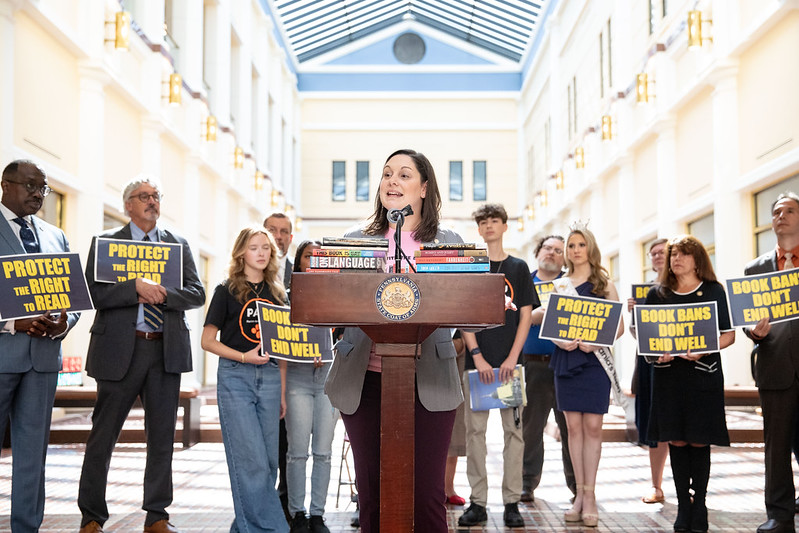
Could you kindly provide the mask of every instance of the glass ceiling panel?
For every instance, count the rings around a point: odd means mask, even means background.
[[[421,23],[517,62],[531,45],[537,29],[537,21],[549,0],[314,0],[273,0],[277,17],[297,58],[300,63],[408,18],[412,18]]]

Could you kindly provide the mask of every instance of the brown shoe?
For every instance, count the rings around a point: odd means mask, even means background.
[[[163,519],[156,522],[149,526],[144,526],[144,533],[180,533],[179,530],[166,519]]]
[[[99,523],[95,521],[91,521],[85,525],[80,528],[79,533],[103,533],[103,528]]]

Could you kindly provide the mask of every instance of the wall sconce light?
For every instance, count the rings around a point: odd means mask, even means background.
[[[701,11],[693,10],[688,12],[687,22],[688,42],[688,49],[694,49],[701,48],[703,44],[703,41],[713,41],[712,37],[702,37],[702,24],[705,22],[712,24],[712,19],[703,20]]]
[[[565,182],[564,175],[562,170],[558,170],[555,175],[555,179],[556,189],[559,190],[563,190],[565,187]]]
[[[294,227],[295,225],[295,231],[299,232],[300,231],[302,230],[302,225],[303,219],[300,217],[296,217]]]
[[[263,173],[257,170],[256,171],[254,177],[254,187],[256,191],[258,191],[262,190],[263,186],[264,177]]]
[[[612,119],[610,115],[603,115],[601,118],[601,139],[604,141],[612,140],[613,138]]]
[[[182,78],[180,74],[176,73],[172,73],[164,84],[168,86],[168,93],[166,97],[169,104],[180,105],[182,100]]]
[[[271,195],[271,207],[273,208],[277,207],[279,200],[280,193],[277,189],[273,189]]]
[[[286,206],[284,211],[287,216],[292,217],[294,216],[294,212],[295,210],[293,205],[290,204]]]
[[[114,49],[129,49],[130,37],[131,16],[129,12],[124,11],[116,12],[114,21],[105,21],[105,25],[114,25],[114,39],[105,38],[105,42],[114,42]]]
[[[517,225],[518,223],[517,229],[519,232],[523,232],[525,228],[524,216],[521,216],[517,218]]]
[[[584,150],[582,146],[577,146],[574,153],[575,167],[577,169],[583,169],[585,165],[585,157]]]
[[[649,85],[648,74],[644,73],[641,73],[636,76],[636,102],[640,104],[648,103],[651,98],[654,98],[655,95],[649,93]]]
[[[535,211],[534,206],[533,204],[528,204],[525,208],[525,216],[526,216],[528,220],[530,220],[534,219],[535,215]]]
[[[243,168],[244,164],[244,150],[240,146],[236,146],[234,150],[234,168],[239,169]]]
[[[205,122],[205,133],[204,137],[207,142],[214,142],[217,140],[218,124],[217,118],[213,115],[209,115]]]
[[[540,200],[540,205],[543,207],[547,207],[548,203],[548,197],[546,189],[539,192]]]

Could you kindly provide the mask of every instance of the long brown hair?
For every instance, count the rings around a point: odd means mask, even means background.
[[[593,286],[592,293],[598,296],[607,297],[607,288],[610,277],[608,271],[601,265],[601,253],[596,242],[594,235],[591,231],[584,227],[577,229],[572,229],[566,240],[567,250],[568,248],[568,243],[572,236],[578,234],[584,238],[586,243],[587,259],[590,266],[590,273],[588,280]],[[568,252],[565,255],[565,263],[568,270],[568,275],[574,274],[574,266],[568,257]]]
[[[285,304],[287,300],[285,287],[278,275],[279,266],[278,249],[273,237],[262,225],[251,225],[241,230],[234,243],[228,270],[228,288],[233,297],[242,304],[247,301],[247,296],[251,289],[244,272],[245,265],[243,257],[251,238],[258,234],[266,235],[270,246],[270,257],[267,265],[263,272],[263,280],[269,288],[272,295],[279,304]]]
[[[684,255],[689,255],[693,257],[695,264],[695,271],[698,278],[704,282],[716,282],[717,280],[709,255],[706,250],[701,241],[692,235],[679,235],[670,239],[666,246],[666,263],[665,267],[661,272],[658,278],[658,293],[662,296],[666,296],[675,291],[678,286],[678,282],[676,277],[671,268],[670,259],[673,248]]]
[[[441,199],[434,170],[432,165],[425,155],[410,149],[399,149],[387,157],[386,163],[393,157],[397,155],[406,155],[412,159],[421,177],[421,184],[427,183],[426,194],[422,201],[422,210],[419,223],[413,233],[413,238],[420,242],[430,242],[434,240],[438,232],[440,217]],[[387,216],[388,211],[382,204],[380,197],[380,189],[378,185],[375,200],[375,209],[370,221],[363,232],[368,235],[385,235],[389,227]]]

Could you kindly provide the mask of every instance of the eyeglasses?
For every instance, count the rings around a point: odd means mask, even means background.
[[[151,199],[158,203],[162,200],[163,196],[160,192],[152,193],[147,193],[144,192],[131,196],[136,198],[143,203],[147,203]]]
[[[556,255],[563,255],[563,250],[558,248],[553,247],[548,245],[543,245],[545,246],[542,246],[541,250],[545,252],[551,252],[555,254]]]
[[[662,251],[653,252],[649,252],[648,256],[649,255],[652,259],[653,258],[660,256],[665,256],[665,251],[660,250]]]
[[[28,193],[31,194],[37,191],[40,192],[43,197],[46,197],[52,190],[48,185],[44,185],[39,187],[32,182],[24,182],[5,179],[5,181],[23,186]]]

